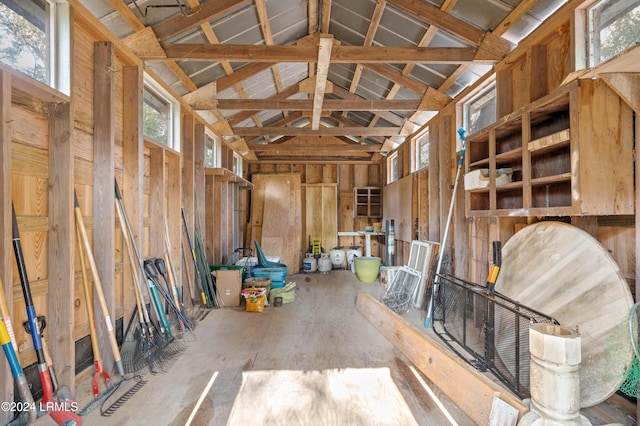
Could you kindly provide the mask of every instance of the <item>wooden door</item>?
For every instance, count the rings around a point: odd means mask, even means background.
[[[300,263],[301,217],[301,182],[300,175],[296,173],[286,174],[256,174],[251,178],[254,185],[251,212],[251,228],[252,238],[258,241],[266,255],[279,256],[280,262],[286,264],[290,274],[299,272]]]

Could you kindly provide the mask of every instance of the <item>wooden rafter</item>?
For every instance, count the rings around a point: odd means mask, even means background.
[[[340,136],[344,135],[357,136],[395,136],[400,132],[401,128],[395,127],[375,127],[373,128],[360,126],[358,127],[322,127],[317,130],[313,130],[309,128],[287,127],[233,127],[234,133],[241,136],[264,136],[271,135],[294,136]]]
[[[224,110],[243,110],[247,111],[272,110],[309,111],[313,111],[313,101],[302,99],[281,99],[273,97],[266,99],[217,99],[216,108]],[[333,99],[325,99],[323,103],[323,109],[329,111],[341,111],[345,110],[356,111],[408,111],[417,109],[421,104],[422,100],[373,100],[363,99],[355,100]]]
[[[192,9],[191,9],[187,15],[178,14],[172,18],[168,19],[157,24],[152,27],[154,32],[159,40],[163,41],[194,28],[225,14],[230,11],[241,6],[252,3],[250,0],[209,0]]]
[[[224,60],[242,62],[317,62],[317,47],[309,45],[267,45],[209,44],[200,44],[180,43],[163,45],[165,54],[161,55],[154,52],[140,52],[141,59],[148,61],[182,60],[201,61],[211,61]],[[433,47],[346,46],[334,46],[332,50],[331,63],[429,63],[433,64],[470,62],[492,64],[498,62],[502,57],[476,57],[480,49],[474,48]]]
[[[312,130],[319,130],[320,119],[323,108],[324,97],[327,80],[333,42],[333,36],[323,35],[320,39],[318,48],[317,71],[315,82],[316,82],[313,100],[312,126]]]

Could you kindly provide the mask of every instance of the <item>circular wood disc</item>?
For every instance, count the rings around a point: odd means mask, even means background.
[[[633,301],[628,285],[618,266],[601,244],[587,233],[576,227],[560,222],[541,222],[525,227],[506,242],[502,250],[502,264],[495,287],[496,291],[529,307],[555,318],[561,325],[571,328],[577,327],[581,338],[580,393],[581,408],[588,407],[598,404],[613,395],[622,383],[633,359],[633,353],[628,332],[627,320]]]

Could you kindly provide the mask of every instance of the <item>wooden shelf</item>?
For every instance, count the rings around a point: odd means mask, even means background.
[[[561,182],[571,181],[572,173],[569,172],[561,174],[549,176],[533,179],[531,179],[531,186],[537,186],[544,185]]]
[[[543,153],[565,146],[569,145],[571,137],[570,134],[570,129],[565,129],[558,132],[552,134],[532,141],[528,143],[528,149],[532,154],[539,154]]]
[[[354,217],[381,218],[382,216],[382,193],[380,187],[354,187],[354,206],[353,211]]]
[[[465,191],[465,204],[469,216],[532,216],[581,215],[621,215],[634,214],[634,183],[633,132],[619,132],[632,120],[633,112],[606,83],[600,80],[577,80],[559,88],[548,95],[504,117],[477,133],[469,136],[471,153],[466,159],[465,169],[466,173],[482,168],[489,169],[489,187]],[[512,182],[501,185],[497,184],[497,172],[502,168],[512,168]]]

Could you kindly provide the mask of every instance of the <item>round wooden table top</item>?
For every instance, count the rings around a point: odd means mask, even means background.
[[[604,247],[588,233],[574,226],[559,222],[548,221],[534,224],[522,229],[506,242],[502,250],[502,265],[494,289],[506,296],[556,319],[561,325],[571,328],[577,328],[581,338],[580,394],[581,407],[590,407],[605,400],[615,393],[624,380],[633,360],[633,352],[628,330],[628,316],[634,302],[627,283],[618,266]]]

